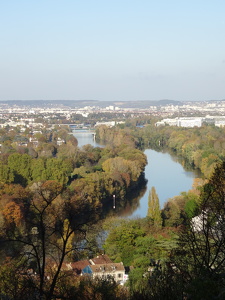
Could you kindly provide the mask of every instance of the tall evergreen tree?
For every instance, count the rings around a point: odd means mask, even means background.
[[[152,187],[149,193],[148,202],[148,211],[147,216],[152,219],[153,223],[154,226],[161,227],[162,223],[162,220],[160,208],[158,195],[157,195],[155,187]]]

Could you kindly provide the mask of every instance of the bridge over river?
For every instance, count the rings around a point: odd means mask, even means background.
[[[80,128],[79,126],[79,128],[71,126],[70,126],[72,133],[77,139],[78,141],[78,146],[80,146],[80,147],[86,144],[90,144],[94,146],[100,146],[100,145],[96,143],[95,138],[96,140],[96,133],[95,129],[91,128],[84,128],[86,127]]]
[[[77,124],[71,123],[73,124],[69,123],[65,123],[61,124],[51,124],[54,126],[68,126],[73,132],[73,130],[77,131],[81,131],[82,130],[86,132],[95,132],[95,127],[87,126],[83,124]]]
[[[92,135],[94,140],[95,140],[96,132],[95,128],[94,127],[86,126],[83,124],[71,124],[67,123],[69,124],[53,124],[54,127],[54,125],[63,126],[68,126],[71,130],[74,135],[81,133],[85,134],[88,133],[86,134],[90,134]]]

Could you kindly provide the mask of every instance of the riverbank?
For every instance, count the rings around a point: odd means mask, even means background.
[[[193,179],[200,175],[194,170],[186,171],[181,164],[181,160],[175,156],[170,154],[167,152],[160,152],[150,149],[146,149],[144,152],[147,157],[148,163],[145,168],[145,172],[146,186],[141,185],[139,191],[136,191],[129,194],[126,204],[122,210],[115,211],[119,216],[132,218],[139,217],[146,217],[148,208],[148,195],[151,188],[153,185],[155,187],[159,197],[161,209],[170,198],[178,195],[182,192],[186,192],[192,188]],[[94,140],[92,134],[83,132],[75,135],[78,141],[78,146],[80,147],[86,144],[90,144],[95,147],[99,146],[104,148],[104,145],[101,145]]]

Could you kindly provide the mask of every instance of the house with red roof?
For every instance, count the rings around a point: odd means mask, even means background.
[[[113,279],[117,282],[123,282],[128,279],[127,278],[128,275],[125,275],[125,269],[122,262],[118,263],[113,263],[110,258],[106,255],[103,254],[98,256],[91,259],[68,263],[64,263],[62,267],[62,270],[71,272],[75,275],[77,275],[86,276],[84,275],[90,276],[93,278],[110,279],[115,278]]]

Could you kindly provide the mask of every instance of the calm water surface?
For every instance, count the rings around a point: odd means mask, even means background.
[[[145,152],[148,160],[148,164],[145,169],[145,176],[148,181],[147,184],[147,188],[145,194],[140,198],[139,205],[135,211],[130,215],[133,217],[139,216],[140,217],[144,217],[147,215],[148,205],[148,198],[149,192],[153,186],[154,186],[159,197],[160,203],[161,208],[163,208],[164,204],[168,199],[178,195],[182,192],[187,191],[192,188],[193,179],[199,176],[193,171],[186,171],[180,163],[173,157],[167,153],[157,152],[148,148]]]
[[[78,142],[78,146],[81,147],[87,144],[89,144],[95,147],[102,147],[104,146],[100,144],[95,141],[93,137],[92,133],[85,130],[84,131],[80,130],[78,131],[73,131],[74,136],[77,138]]]
[[[129,202],[122,212],[118,212],[119,216],[130,217],[146,217],[148,208],[148,198],[149,192],[153,186],[154,186],[159,197],[161,209],[164,205],[168,199],[178,195],[182,192],[187,191],[192,188],[193,180],[194,178],[200,176],[193,171],[186,171],[176,158],[167,153],[158,152],[150,149],[144,150],[147,157],[148,163],[145,169],[145,177],[148,182],[145,190],[140,191],[140,195],[131,201],[127,201]],[[90,132],[73,132],[78,141],[78,146],[81,147],[86,144],[90,144],[96,147],[96,146],[105,147],[99,144],[94,141],[93,136]]]

